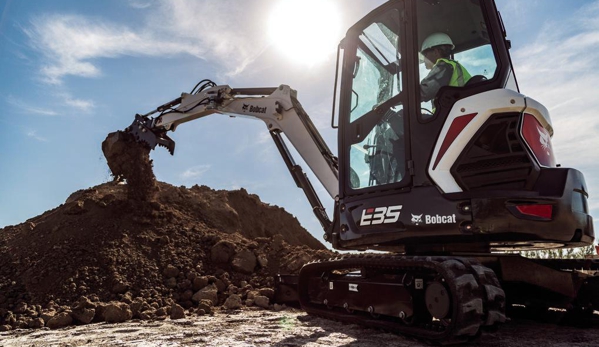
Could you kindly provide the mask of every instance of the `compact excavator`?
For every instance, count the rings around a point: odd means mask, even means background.
[[[337,250],[378,250],[384,252],[363,252],[305,265],[298,276],[281,276],[278,282],[284,296],[297,296],[303,309],[312,314],[379,328],[445,344],[466,342],[506,321],[506,308],[519,305],[540,311],[558,307],[580,316],[591,316],[599,303],[599,264],[596,260],[526,259],[516,251],[579,247],[594,244],[594,231],[587,201],[588,192],[582,172],[557,165],[551,143],[553,129],[548,110],[540,103],[520,93],[509,53],[510,44],[500,15],[493,0],[391,0],[372,11],[349,29],[338,49],[332,125],[338,133],[338,157],[333,154],[298,101],[296,91],[285,85],[274,88],[234,88],[203,80],[191,92],[136,118],[122,133],[152,149],[159,144],[174,154],[175,142],[167,135],[181,124],[214,114],[255,118],[263,121],[298,187],[303,190],[324,230],[324,238]],[[451,38],[451,59],[464,67],[471,76],[463,85],[442,85],[432,101],[424,101],[421,81],[427,74],[421,53],[425,39],[439,32]],[[285,140],[291,143],[335,202],[330,217],[302,167],[295,162]]]

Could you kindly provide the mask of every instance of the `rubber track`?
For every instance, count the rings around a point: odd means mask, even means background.
[[[436,343],[447,344],[463,343],[479,336],[482,331],[495,327],[506,320],[505,311],[505,295],[493,271],[483,266],[475,259],[451,257],[412,257],[362,254],[337,258],[305,265],[300,272],[299,285],[299,295],[302,308],[308,313],[330,319],[377,328],[392,332],[411,336]],[[320,278],[321,274],[334,270],[354,269],[352,268],[364,268],[407,271],[416,272],[420,270],[427,272],[433,271],[443,278],[448,287],[452,297],[452,315],[450,324],[445,328],[439,324],[407,325],[397,319],[376,319],[364,314],[351,314],[340,310],[328,309],[323,305],[311,303],[309,296],[310,278]]]

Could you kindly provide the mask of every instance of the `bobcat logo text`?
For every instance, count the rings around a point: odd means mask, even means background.
[[[372,208],[368,208],[363,210],[359,225],[364,226],[376,225],[394,223],[398,221],[401,213],[402,205],[397,205],[393,206]]]

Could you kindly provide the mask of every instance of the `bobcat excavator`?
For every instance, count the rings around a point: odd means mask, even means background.
[[[337,250],[380,250],[305,265],[298,276],[281,276],[279,285],[284,295],[296,295],[306,312],[337,320],[362,324],[445,344],[466,342],[506,321],[506,308],[516,305],[541,311],[557,307],[579,316],[592,316],[594,307],[599,307],[599,263],[594,260],[526,259],[515,251],[589,246],[594,242],[593,226],[587,202],[588,190],[581,172],[557,165],[550,142],[554,131],[547,108],[519,92],[509,53],[510,46],[499,12],[492,0],[392,0],[377,8],[351,27],[339,45],[332,126],[338,129],[338,157],[333,154],[298,101],[296,91],[285,85],[275,88],[233,88],[204,80],[193,90],[145,115],[136,115],[131,125],[114,137],[114,142],[126,136],[152,149],[159,144],[174,154],[175,142],[167,135],[181,124],[214,114],[249,117],[263,120],[296,183],[304,192],[324,230],[324,238]],[[421,81],[427,74],[420,51],[427,36],[441,32],[452,38],[452,59],[459,62],[472,76],[463,86],[442,86],[431,102],[423,102]],[[291,157],[283,133],[335,201],[330,218],[302,168]]]

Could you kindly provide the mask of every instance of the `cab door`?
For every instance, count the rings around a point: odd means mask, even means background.
[[[407,84],[405,70],[406,64],[403,58],[406,54],[405,33],[406,28],[404,1],[392,1],[364,18],[351,29],[344,41],[345,46],[340,109],[340,155],[344,156],[341,183],[346,196],[388,189],[389,186],[403,186],[409,184],[409,177],[406,170],[408,133],[404,131],[407,95],[404,90]]]

